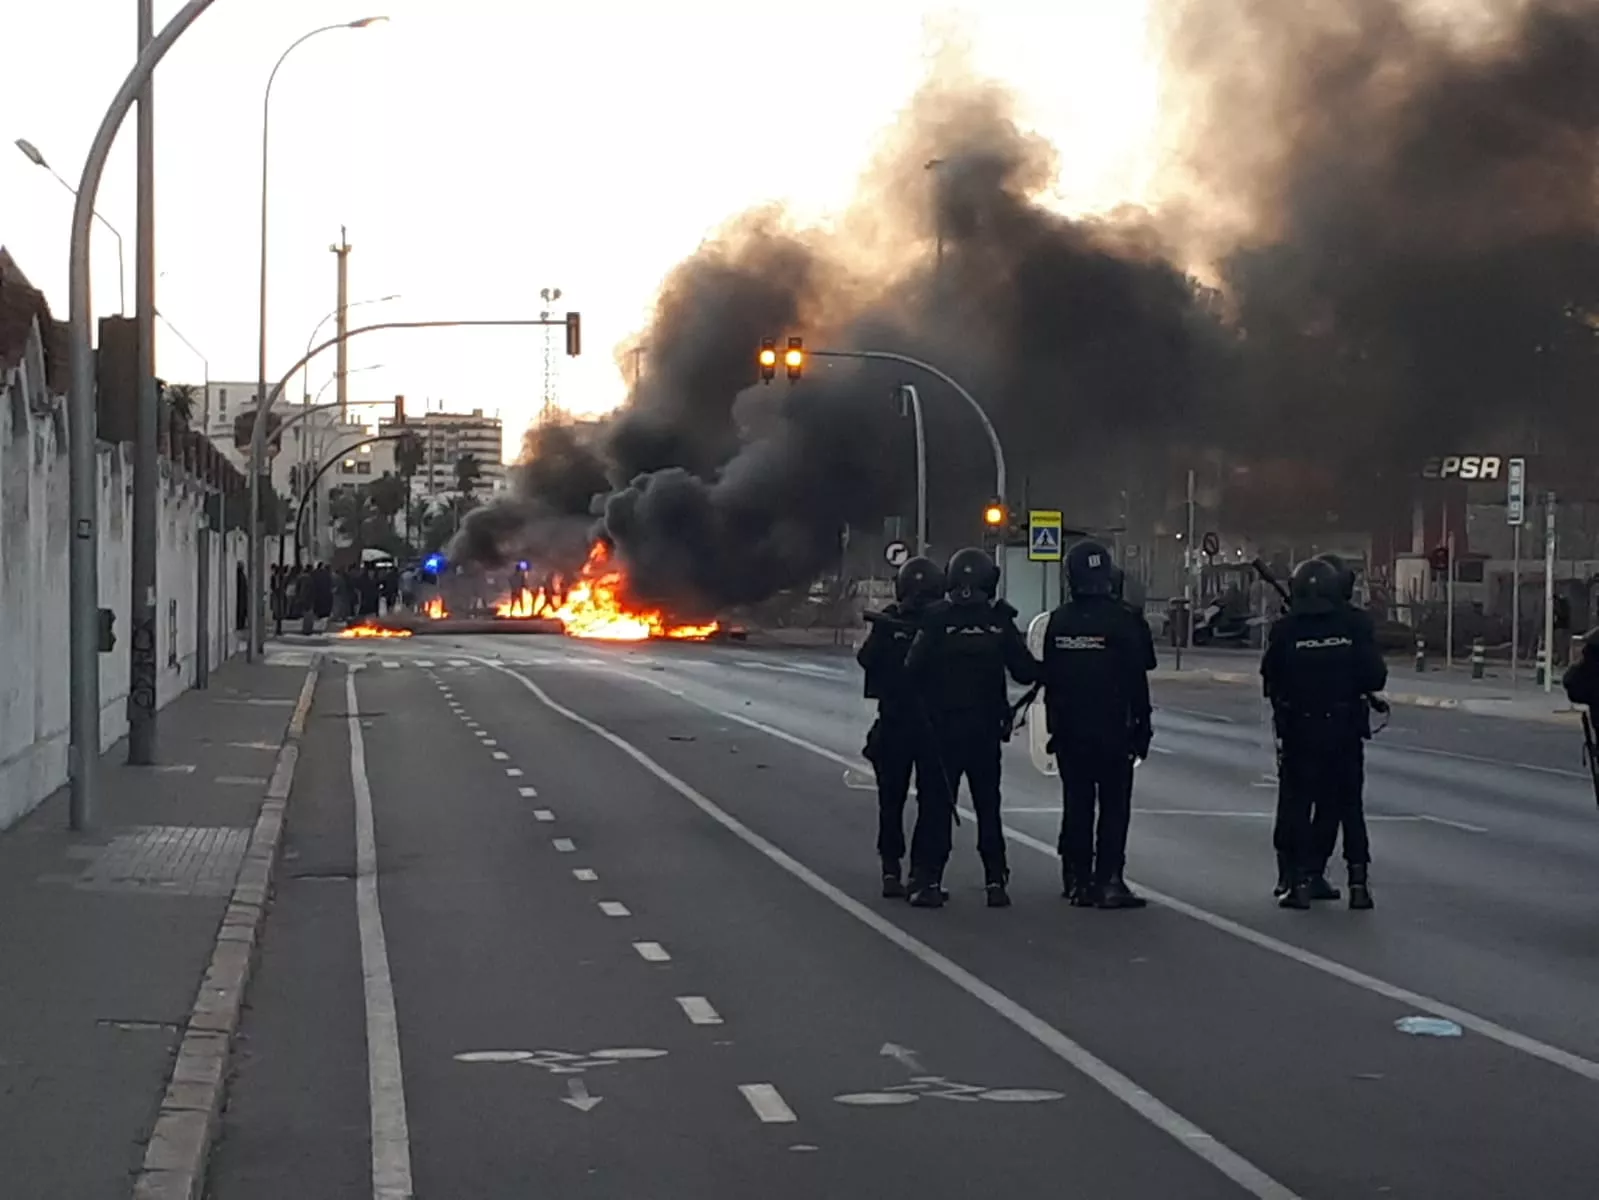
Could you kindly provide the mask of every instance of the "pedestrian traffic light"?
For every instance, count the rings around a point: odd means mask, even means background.
[[[785,355],[785,363],[789,379],[794,382],[802,377],[804,362],[803,346],[801,337],[791,336],[788,340],[788,348]]]
[[[567,357],[580,357],[581,345],[581,325],[580,312],[568,312],[565,317],[565,343]]]
[[[778,357],[775,338],[762,338],[759,356],[760,374],[763,382],[768,383],[773,382]]]
[[[1003,502],[994,499],[984,509],[983,518],[985,525],[991,530],[998,530],[1006,524],[1007,512]]]

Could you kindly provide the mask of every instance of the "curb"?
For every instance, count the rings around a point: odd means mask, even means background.
[[[1545,712],[1531,711],[1510,711],[1500,706],[1512,702],[1510,697],[1458,697],[1398,692],[1383,692],[1384,697],[1393,705],[1461,711],[1468,714],[1575,728],[1581,710],[1570,706]],[[1170,667],[1161,667],[1149,673],[1150,681],[1211,682],[1239,685],[1260,685],[1259,674],[1202,668],[1192,668],[1179,671]]]
[[[322,662],[320,654],[311,663],[278,755],[205,975],[199,988],[133,1191],[134,1200],[202,1200],[207,1159],[221,1117],[232,1038],[237,1029],[281,843],[287,803]]]

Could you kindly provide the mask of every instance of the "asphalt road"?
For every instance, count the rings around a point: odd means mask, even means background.
[[[847,658],[689,645],[608,646],[518,637],[339,648],[357,670],[327,672],[300,764],[284,864],[213,1173],[213,1196],[617,1197],[966,1195],[1018,1190],[1111,1197],[1591,1197],[1599,1156],[1591,1131],[1598,1104],[1599,816],[1566,732],[1422,709],[1399,713],[1368,756],[1378,911],[1281,912],[1270,902],[1270,750],[1255,697],[1229,685],[1158,685],[1157,754],[1140,770],[1129,871],[1157,902],[1140,913],[1073,911],[1059,898],[1054,843],[1060,795],[1013,747],[1005,781],[1016,907],[984,909],[970,820],[958,831],[949,907],[930,914],[877,898],[872,785],[858,751],[868,711]],[[1395,1026],[1414,1015],[1453,1019],[1461,1036],[1415,1036]],[[359,831],[368,803],[375,832],[364,864]]]

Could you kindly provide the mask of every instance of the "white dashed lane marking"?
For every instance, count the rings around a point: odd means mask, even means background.
[[[512,767],[505,768],[506,775],[511,778],[518,778],[523,776],[524,772],[520,768]]]
[[[626,917],[631,915],[630,911],[623,903],[616,901],[601,901],[598,906],[604,914],[610,917]]]
[[[762,1123],[794,1123],[798,1117],[783,1099],[775,1087],[769,1083],[739,1084],[739,1090]]]
[[[546,809],[534,810],[534,816],[537,821],[544,822],[552,822],[556,819],[553,811]]]
[[[598,882],[598,877],[597,872],[589,868],[575,868],[572,873],[577,880],[584,882]]]
[[[723,1023],[722,1018],[706,998],[698,996],[682,996],[675,999],[691,1023],[698,1025],[718,1025]]]
[[[632,945],[640,957],[649,962],[670,962],[671,956],[659,942],[637,942]]]
[[[573,840],[569,838],[556,838],[552,840],[552,846],[557,852],[564,853],[569,853],[574,852],[576,848]]]
[[[518,788],[519,795],[524,798],[536,798],[538,794],[536,788],[529,786],[522,786]]]

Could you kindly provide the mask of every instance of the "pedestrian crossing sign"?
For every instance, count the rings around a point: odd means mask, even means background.
[[[1063,559],[1062,540],[1063,519],[1061,510],[1029,510],[1029,545],[1028,556],[1030,561],[1049,562],[1059,562]]]

